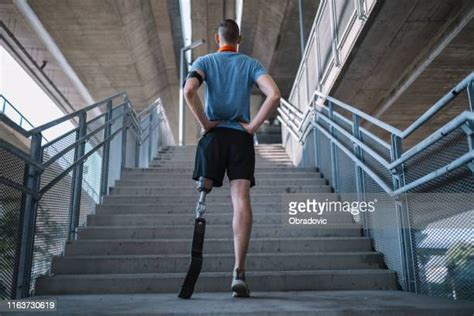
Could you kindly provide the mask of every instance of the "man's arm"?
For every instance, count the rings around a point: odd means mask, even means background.
[[[201,101],[196,91],[199,89],[199,80],[196,78],[188,78],[185,83],[184,90],[184,96],[188,106],[199,123],[203,131],[207,132],[214,127],[220,123],[220,121],[209,121],[205,114]],[[205,78],[205,74],[200,70],[195,70],[200,74],[203,79]]]
[[[265,120],[274,109],[278,106],[281,95],[279,90],[276,84],[270,75],[264,74],[259,77],[256,82],[259,88],[263,93],[267,97],[257,113],[250,123],[246,123],[242,122],[240,124],[251,134],[255,133],[255,132]]]

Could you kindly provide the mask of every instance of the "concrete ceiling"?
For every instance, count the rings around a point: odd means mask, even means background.
[[[176,138],[178,126],[178,55],[183,43],[179,2],[171,0],[28,0],[31,6],[93,97],[98,100],[122,90],[126,90],[138,111],[158,97],[163,99],[171,126]],[[468,0],[398,0],[379,2],[377,11],[369,21],[367,29],[352,53],[332,91],[337,98],[351,103],[399,128],[403,128],[413,121],[448,89],[473,69],[473,41],[468,38],[474,23],[468,22],[463,31],[450,39],[440,53],[426,63],[431,48],[451,33],[462,18],[472,7],[473,2]],[[300,60],[298,0],[243,0],[242,29],[243,40],[239,51],[258,59],[267,67],[279,86],[284,97],[288,97]],[[214,33],[220,21],[225,18],[236,18],[235,0],[193,0],[191,4],[193,39],[205,39],[207,43],[193,50],[193,58],[215,51]],[[305,39],[310,29],[320,1],[303,0]],[[186,143],[194,143],[198,134],[197,126],[189,111],[186,117]],[[257,91],[251,102],[261,104]],[[4,7],[12,0],[0,0]],[[23,35],[25,43],[33,40]],[[448,118],[450,114],[441,114],[440,118]],[[409,78],[413,79],[409,85],[404,84]]]
[[[46,0],[30,0],[29,3],[84,84],[95,99],[99,100],[120,91],[127,91],[130,99],[138,112],[158,97],[163,99],[168,117],[172,123],[177,121],[176,101],[177,89],[177,75],[172,26],[177,24],[170,17],[169,2],[160,0],[106,0],[102,1]],[[172,128],[176,131],[176,124],[172,124]],[[176,13],[176,6],[171,7]]]
[[[474,69],[474,59],[471,54],[474,50],[472,12],[473,2],[458,0],[438,0],[426,1],[401,0],[380,2],[379,7],[361,40],[352,52],[349,60],[344,66],[343,71],[331,93],[337,98],[350,103],[367,112],[400,129],[404,129]],[[436,129],[459,112],[459,108],[467,105],[467,100],[463,97],[436,116],[430,123],[407,140],[407,146],[411,146]],[[387,136],[372,127],[373,131],[382,136]]]
[[[138,111],[158,97],[162,97],[173,132],[177,137],[178,121],[178,81],[179,49],[183,43],[179,2],[171,0],[28,0],[29,4],[94,99],[99,100],[119,91],[127,91],[131,101]],[[260,60],[275,78],[284,96],[288,95],[299,64],[300,56],[298,8],[298,0],[243,0],[242,27],[243,40],[240,51]],[[217,46],[214,40],[214,34],[219,23],[225,18],[236,18],[236,0],[193,0],[191,3],[193,39],[205,39],[207,43],[193,51],[193,58],[216,50]],[[306,38],[311,27],[319,1],[303,0]],[[191,115],[186,114],[186,142],[191,143],[196,140],[197,127]]]

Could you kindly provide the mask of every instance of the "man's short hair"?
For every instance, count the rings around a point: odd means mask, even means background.
[[[229,44],[235,44],[238,42],[240,33],[239,27],[237,23],[233,20],[231,19],[225,19],[225,20],[221,22],[218,28],[218,33],[220,36],[222,41]]]

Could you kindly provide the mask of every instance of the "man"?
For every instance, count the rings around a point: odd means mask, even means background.
[[[232,289],[234,297],[249,297],[250,293],[245,277],[245,261],[252,227],[252,214],[249,189],[254,186],[255,155],[253,141],[253,135],[279,102],[280,92],[274,81],[261,64],[256,60],[237,52],[241,38],[239,28],[235,21],[226,19],[219,26],[215,39],[219,47],[218,52],[199,57],[193,64],[184,87],[184,94],[188,105],[202,128],[202,135],[197,146],[193,179],[205,178],[205,188],[221,187],[225,171],[230,181],[231,195],[234,212],[233,223],[235,262],[233,273]],[[267,96],[264,102],[254,119],[250,120],[250,99],[253,83]],[[205,112],[197,92],[202,80],[206,82]]]

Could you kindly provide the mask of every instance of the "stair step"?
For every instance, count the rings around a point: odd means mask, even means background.
[[[118,204],[98,205],[96,207],[96,214],[101,215],[128,214],[183,214],[185,215],[194,214],[195,207],[197,200],[191,203],[172,203],[174,202],[156,204],[156,203],[149,204],[127,205]],[[268,202],[252,203],[252,210],[254,214],[274,212],[277,210],[281,210],[281,203],[272,201]],[[216,203],[208,204],[206,210],[207,214],[220,213],[233,213],[232,203],[225,202],[227,203]]]
[[[172,293],[142,294],[90,295],[56,296],[58,306],[70,316],[97,315],[131,315],[178,316],[214,315],[229,316],[233,315],[258,316],[264,315],[281,316],[285,315],[354,316],[380,315],[399,316],[425,315],[434,316],[471,316],[474,308],[474,303],[466,301],[455,301],[450,298],[422,295],[409,292],[393,290],[321,291],[254,291],[252,286],[252,299],[238,300],[232,298],[229,291],[219,293],[213,292],[197,292],[191,300],[178,300],[176,291]],[[44,297],[34,297],[27,299],[31,301],[48,298]]]
[[[182,170],[177,170],[161,172],[160,170],[145,172],[132,172],[122,175],[122,180],[159,180],[178,179],[187,180],[194,184],[194,180],[192,179],[193,171],[184,169]],[[314,172],[310,173],[278,172],[272,172],[260,173],[256,172],[255,175],[256,183],[258,186],[258,181],[262,179],[269,180],[278,179],[293,178],[296,176],[302,179],[314,179],[321,178],[321,174]],[[223,184],[228,183],[228,179],[225,175]]]
[[[255,155],[256,163],[276,163],[280,162],[291,163],[292,161],[286,153],[270,153],[260,154],[256,153]],[[163,154],[152,160],[151,163],[170,162],[174,161],[183,162],[194,162],[195,158],[195,153],[190,154]]]
[[[269,160],[271,161],[276,160],[280,160],[291,161],[287,153],[283,152],[261,153],[256,152],[255,155],[256,159]],[[154,159],[151,161],[158,161],[174,159],[185,160],[189,159],[194,161],[195,157],[195,153],[176,154],[168,154],[164,153],[166,154],[160,154]]]
[[[185,179],[166,179],[162,178],[158,179],[141,179],[143,178],[132,180],[126,179],[120,180],[115,181],[115,188],[128,187],[161,187],[166,186],[175,187],[179,186],[186,187],[195,187],[195,181],[190,177]],[[256,179],[256,186],[268,186],[272,185],[279,186],[288,186],[299,185],[303,186],[314,185],[325,185],[327,181],[323,178],[318,177],[310,178],[303,178],[292,177],[294,178],[262,179]],[[229,187],[229,181],[225,177],[226,181],[224,183],[223,187]]]
[[[194,151],[178,152],[169,152],[159,153],[153,160],[153,161],[162,159],[173,158],[185,158],[194,159],[196,155],[196,150],[192,150]],[[273,150],[269,151],[255,151],[255,155],[256,159],[279,158],[286,159],[290,159],[288,154],[284,151],[278,150]]]
[[[164,149],[160,149],[159,153],[170,152],[192,152],[196,150],[197,145],[187,145],[184,147],[176,147]],[[286,151],[286,150],[283,146],[275,144],[275,146],[266,146],[266,144],[257,144],[259,145],[254,145],[255,152],[256,151]]]
[[[66,242],[65,255],[52,257],[51,275],[37,278],[35,295],[76,294],[177,293],[181,285],[189,265],[193,231],[194,211],[198,196],[192,176],[196,146],[165,148],[151,163],[150,168],[126,168],[101,205],[96,206],[96,214],[87,216],[87,226],[78,228],[77,239]],[[330,193],[331,189],[316,168],[296,168],[281,145],[256,145],[256,187],[251,189],[253,216],[252,236],[246,263],[248,280],[253,291],[273,291],[397,289],[396,273],[386,269],[381,253],[373,251],[370,239],[362,236],[362,227],[353,221],[353,215],[346,213],[331,213],[312,216],[329,219],[327,225],[286,225],[281,199],[288,194],[309,193]],[[207,223],[203,267],[195,292],[228,292],[234,261],[232,220],[233,212],[227,176],[222,188],[216,188],[207,197]]]
[[[360,269],[358,270],[329,270],[309,271],[247,272],[246,276],[252,291],[297,291],[309,290],[313,291],[332,290],[395,290],[397,286],[395,273],[388,270],[374,269]],[[37,279],[36,286],[36,295],[92,294],[146,293],[177,293],[181,286],[185,273],[145,273],[143,274],[114,274],[72,275],[44,276]],[[202,272],[196,286],[195,293],[204,292],[227,292],[230,290],[231,272]]]
[[[179,148],[168,150],[162,150],[158,151],[156,157],[160,157],[161,155],[178,154],[195,154],[197,147],[195,146],[188,148]],[[276,147],[272,148],[263,148],[256,146],[254,146],[254,150],[256,154],[261,153],[271,153],[288,154],[285,148],[281,147],[280,148]]]
[[[166,254],[189,254],[192,240],[193,239],[159,239],[137,240],[129,239],[107,240],[73,240],[66,243],[65,255],[70,256],[93,255],[143,255]],[[297,237],[295,238],[256,238],[251,241],[249,247],[249,253],[273,253],[314,252],[371,251],[371,246],[370,239],[366,237],[323,237],[305,238]],[[233,253],[233,238],[206,238],[205,243],[205,251],[208,254],[223,253]]]
[[[196,154],[181,154],[183,155],[175,154],[177,155],[171,154],[161,154],[152,160],[152,162],[156,162],[173,160],[182,161],[190,161],[188,160],[194,161]],[[255,153],[255,157],[258,162],[258,160],[267,161],[281,161],[290,162],[291,160],[286,153]]]
[[[195,162],[194,164],[194,160],[189,162],[168,162],[162,163],[150,164],[148,168],[151,169],[160,169],[164,168],[171,169],[181,168],[190,169],[194,168]],[[296,169],[296,167],[291,163],[261,163],[257,162],[255,165],[255,170],[268,169]]]
[[[314,167],[306,168],[286,167],[277,167],[271,166],[273,167],[263,167],[254,169],[256,175],[267,173],[279,174],[283,172],[289,174],[316,173],[316,168]],[[168,173],[179,172],[183,177],[187,171],[192,174],[193,170],[193,166],[185,168],[180,167],[178,168],[169,168],[159,167],[151,168],[153,167],[147,168],[127,168],[123,169],[123,174],[126,175],[132,173],[149,173],[153,172],[162,173]]]
[[[184,186],[172,186],[150,187],[146,186],[138,187],[121,187],[111,188],[110,192],[110,196],[170,196],[178,194],[181,195],[194,195],[195,199],[198,194],[193,182],[190,182],[190,185]],[[330,187],[324,184],[320,184],[318,185],[309,185],[301,186],[303,185],[265,186],[256,186],[251,189],[252,194],[252,198],[257,195],[262,194],[296,193],[330,192]],[[226,195],[230,195],[230,190],[218,190],[216,187],[209,196],[213,195],[217,196]]]
[[[78,239],[143,239],[166,238],[192,238],[193,230],[193,225],[163,225],[159,226],[91,226],[78,228]],[[252,232],[252,238],[281,237],[360,237],[361,235],[361,226],[358,224],[335,224],[319,225],[316,227],[295,227],[287,225],[263,225],[253,225]],[[232,229],[230,225],[209,225],[206,230],[206,238],[232,238]]]
[[[87,215],[87,223],[88,227],[93,226],[131,226],[170,225],[177,225],[194,224],[195,217],[193,212],[188,212],[188,214],[141,214],[113,215]],[[286,219],[282,215],[282,211],[270,213],[258,214],[253,214],[253,224],[283,224]],[[222,224],[230,225],[232,222],[232,213],[207,213],[206,220],[209,225],[224,225]],[[315,218],[322,218],[327,219],[328,223],[334,224],[341,223],[353,223],[353,216],[349,213],[329,213],[321,216],[312,216]]]
[[[170,203],[174,202],[185,203],[196,203],[197,196],[196,194],[184,195],[180,195],[177,191],[173,196],[169,195],[158,196],[146,195],[133,195],[127,196],[123,195],[117,196],[113,195],[105,196],[103,205],[114,204],[139,204],[143,203],[148,204]],[[205,197],[208,204],[226,202],[231,203],[230,193],[228,192],[218,193],[215,192]],[[251,194],[251,202],[265,202],[271,200],[278,201],[282,198],[275,193],[271,194]],[[308,191],[308,193],[330,193],[331,191],[329,186],[322,186],[317,190]]]
[[[66,274],[118,274],[141,273],[184,273],[188,271],[190,254],[168,254],[166,255],[145,255],[123,256],[57,256],[52,259],[52,271],[53,275]],[[247,255],[246,265],[247,271],[294,271],[323,270],[329,267],[333,270],[350,269],[378,269],[384,267],[382,255],[376,252],[349,252],[335,253],[291,253],[291,260],[288,253],[251,253]],[[235,259],[233,254],[204,254],[202,272],[219,272],[232,271]]]

